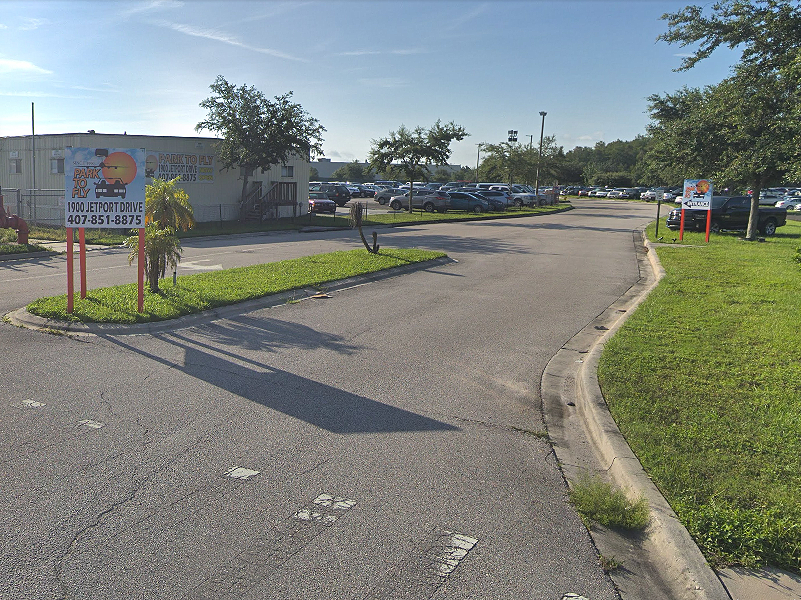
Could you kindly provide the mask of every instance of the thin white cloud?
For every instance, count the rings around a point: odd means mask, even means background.
[[[360,84],[371,87],[388,88],[399,88],[408,86],[410,82],[399,78],[362,78],[358,80]]]
[[[52,74],[52,71],[39,67],[28,61],[9,59],[4,59],[0,58],[0,73],[18,72],[22,72],[40,74]]]
[[[490,3],[481,3],[472,10],[461,16],[457,17],[451,21],[444,31],[449,32],[460,29],[467,23],[479,17],[483,14],[488,11],[490,7]]]
[[[390,51],[390,54],[399,55],[409,55],[424,54],[429,52],[423,49],[418,48],[414,49],[402,49],[394,50]]]
[[[0,96],[7,97],[28,97],[51,98],[76,99],[91,99],[91,96],[81,95],[74,95],[27,91],[23,92],[12,92],[0,91]]]
[[[420,48],[416,48],[412,49],[400,49],[383,51],[381,50],[360,50],[346,51],[338,53],[341,56],[355,56],[378,55],[412,55],[429,53],[428,51]]]
[[[339,53],[340,56],[356,56],[373,55],[377,55],[382,53],[381,51],[363,50],[356,50],[352,51],[347,51]]]
[[[177,0],[150,0],[152,1],[137,4],[123,10],[122,15],[127,17],[145,13],[149,13],[164,10],[180,8],[184,6],[184,2]]]
[[[8,29],[8,26],[1,23],[0,24],[0,30],[3,30]]]
[[[217,30],[197,27],[185,24],[165,22],[163,21],[156,24],[189,36],[212,40],[234,46],[283,59],[304,62],[309,61],[273,49],[256,47],[244,43],[235,37],[227,33]]]
[[[29,18],[23,18],[21,22],[18,26],[18,29],[24,31],[30,31],[35,30],[44,25],[49,24],[49,20],[45,19]]]

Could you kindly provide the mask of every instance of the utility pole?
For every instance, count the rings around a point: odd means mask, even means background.
[[[480,159],[480,150],[483,144],[484,143],[477,143],[477,159],[475,175],[475,183],[478,183],[478,174]]]
[[[541,135],[540,140],[539,151],[539,155],[537,164],[535,186],[535,195],[537,198],[537,202],[539,202],[538,194],[539,186],[539,178],[540,164],[542,157],[542,151],[544,132],[544,125],[545,117],[547,113],[544,111],[540,111],[539,113],[542,118]]]

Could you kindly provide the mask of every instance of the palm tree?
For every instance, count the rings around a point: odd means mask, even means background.
[[[154,179],[152,184],[146,185],[145,204],[145,273],[151,293],[159,293],[159,278],[163,278],[168,266],[175,270],[181,257],[181,244],[175,232],[179,229],[186,231],[196,224],[187,192],[177,186],[178,177],[171,180]],[[139,239],[137,234],[126,239],[124,243],[130,249],[129,264],[137,258]]]
[[[159,293],[159,279],[164,277],[167,267],[175,269],[181,258],[182,247],[174,229],[161,227],[159,222],[151,222],[145,226],[145,250],[144,255],[145,261],[144,268],[150,292]],[[138,234],[128,237],[123,244],[130,249],[128,259],[130,264],[138,258],[139,238]]]
[[[169,228],[186,231],[195,225],[195,221],[188,194],[181,188],[177,187],[177,182],[181,178],[177,177],[171,180],[154,179],[152,184],[146,185],[145,223],[158,222],[161,229]]]

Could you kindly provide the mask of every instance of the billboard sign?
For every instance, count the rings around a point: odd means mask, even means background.
[[[146,177],[165,180],[171,180],[178,177],[178,183],[214,183],[214,154],[198,154],[154,151],[149,150],[146,157],[145,172]]]
[[[713,185],[711,181],[706,179],[700,179],[696,180],[684,180],[684,190],[681,202],[682,202],[682,209],[710,210],[713,191]]]
[[[65,224],[67,228],[141,228],[145,226],[145,151],[140,149],[77,148],[67,147],[65,153]]]

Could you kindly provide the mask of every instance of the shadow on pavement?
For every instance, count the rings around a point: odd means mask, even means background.
[[[154,334],[154,338],[184,350],[183,363],[172,361],[132,346],[115,337],[103,336],[109,342],[228,392],[334,433],[344,434],[425,431],[455,431],[458,427],[336,388],[274,367],[231,350],[229,346],[238,347],[252,351],[273,352],[280,348],[290,347],[311,349],[326,348],[348,355],[357,350],[337,336],[321,333],[306,327],[271,319],[261,319],[245,316],[229,321],[216,323],[195,329],[206,341],[198,340],[177,332]],[[327,364],[310,362],[310,373],[328,368]]]

